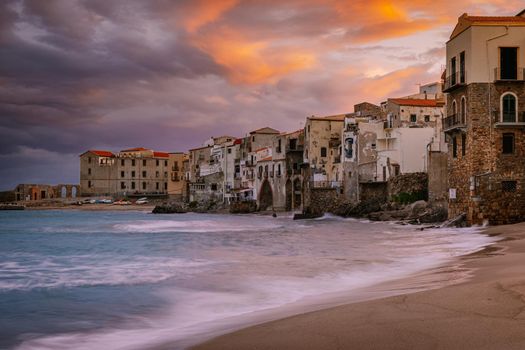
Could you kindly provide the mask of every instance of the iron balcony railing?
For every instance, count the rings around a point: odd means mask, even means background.
[[[338,181],[311,181],[310,183],[310,187],[313,188],[339,188],[342,186],[342,182]]]
[[[449,131],[453,129],[466,127],[466,121],[458,114],[452,114],[454,115],[450,115],[444,119],[444,126],[443,124],[444,131]]]
[[[443,91],[446,92],[453,90],[458,87],[466,85],[466,72],[464,71],[460,71],[458,72],[454,72],[450,75],[445,78]]]
[[[521,67],[516,67],[516,69],[514,70],[509,70],[505,69],[503,70],[500,68],[494,68],[494,80],[497,81],[524,81],[525,79],[525,68]]]

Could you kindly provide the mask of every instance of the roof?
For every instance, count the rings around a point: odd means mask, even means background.
[[[341,114],[339,115],[334,115],[322,117],[319,117],[313,116],[307,118],[311,120],[330,121],[340,121],[344,122],[345,118],[347,114]]]
[[[153,157],[160,158],[167,158],[169,157],[169,153],[165,152],[161,152],[155,151],[153,153]]]
[[[297,130],[289,132],[284,132],[280,135],[282,136],[286,136],[294,134],[299,134],[305,131],[303,130],[305,129],[301,129]]]
[[[272,160],[272,156],[270,156],[265,158],[264,158],[258,161],[259,162],[270,161]]]
[[[112,152],[103,150],[89,150],[85,152],[81,155],[81,156],[89,152],[94,154],[98,156],[105,157],[115,157],[115,156]]]
[[[233,144],[236,145],[241,145],[243,141],[243,139],[236,139]]]
[[[206,145],[208,146],[203,146],[195,148],[190,149],[187,151],[195,151],[199,150],[213,147],[214,146]]]
[[[444,105],[444,103],[442,100],[430,99],[420,99],[400,98],[397,98],[393,99],[388,99],[389,102],[392,102],[398,105],[410,106],[427,107],[440,107]]]
[[[279,134],[279,131],[275,129],[268,127],[265,127],[249,132],[249,134]]]
[[[455,27],[450,37],[451,40],[472,26],[525,26],[525,9],[515,16],[469,16],[466,12],[458,18],[458,22]]]
[[[130,152],[141,151],[145,151],[148,149],[141,147],[136,147],[138,148],[133,148],[122,150],[120,151],[123,152]]]

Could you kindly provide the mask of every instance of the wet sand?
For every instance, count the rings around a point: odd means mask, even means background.
[[[463,257],[461,267],[473,271],[471,278],[458,284],[437,289],[345,305],[290,317],[254,326],[215,338],[192,348],[196,350],[221,349],[383,349],[525,349],[525,239],[525,223],[513,225],[492,227],[484,231],[491,235],[499,235],[504,239],[482,252]]]

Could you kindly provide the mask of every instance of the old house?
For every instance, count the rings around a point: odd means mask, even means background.
[[[445,86],[446,98],[446,115],[444,126],[449,146],[449,216],[454,217],[465,212],[469,224],[480,224],[487,221],[492,224],[501,224],[522,221],[525,216],[525,165],[522,160],[525,155],[525,10],[514,16],[483,17],[462,14],[446,45],[447,60]]]
[[[168,167],[170,175],[169,177],[167,190],[168,198],[172,200],[183,201],[187,196],[187,191],[186,178],[184,168],[184,163],[187,157],[184,153],[180,152],[173,152],[169,153],[168,160]]]
[[[320,187],[341,188],[343,177],[343,169],[341,160],[342,152],[342,147],[341,138],[344,125],[345,114],[331,116],[319,117],[312,116],[307,118],[305,126],[304,149],[304,163],[308,164],[310,176],[307,180],[315,187]]]
[[[82,196],[111,196],[115,197],[124,196],[167,196],[168,182],[168,164],[169,154],[165,152],[160,152],[140,147],[122,150],[116,154],[110,151],[90,150],[80,155],[80,186]]]

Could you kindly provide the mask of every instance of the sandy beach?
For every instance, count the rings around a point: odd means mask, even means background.
[[[525,349],[525,239],[525,223],[514,225],[491,227],[484,231],[491,235],[498,235],[503,239],[484,251],[461,258],[461,268],[472,270],[472,277],[458,284],[437,289],[345,305],[298,315],[254,326],[215,338],[192,348],[196,350],[219,349],[428,349]]]

